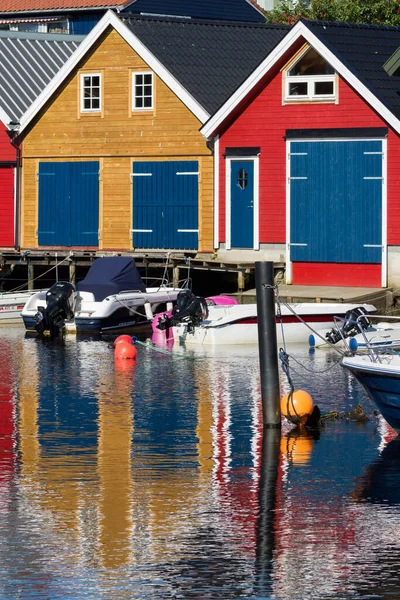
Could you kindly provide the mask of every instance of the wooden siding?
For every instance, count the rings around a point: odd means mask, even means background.
[[[285,134],[288,129],[349,128],[387,127],[387,125],[371,108],[343,79],[339,78],[339,103],[324,104],[312,103],[289,105],[282,105],[282,73],[278,73],[269,81],[220,136],[219,215],[219,243],[226,242],[225,220],[225,161],[224,156],[226,147],[260,147],[260,177],[259,181],[260,223],[260,244],[286,243],[286,147]],[[389,128],[388,143],[388,167],[387,188],[388,220],[387,241],[389,245],[400,245],[400,205],[398,198],[400,187],[400,173],[398,167],[400,156],[399,136]]]
[[[113,30],[105,35],[86,57],[80,67],[62,87],[25,136],[23,150],[23,201],[22,247],[37,247],[37,193],[36,174],[38,161],[101,160],[100,191],[100,231],[99,248],[107,250],[128,250],[132,248],[130,230],[132,226],[132,186],[130,174],[133,160],[198,160],[201,171],[199,181],[199,251],[211,251],[213,247],[213,166],[211,153],[199,131],[200,122],[159,78],[155,76],[155,110],[147,112],[131,112],[131,79],[133,71],[150,70],[147,66],[118,33]],[[101,72],[103,76],[103,109],[101,114],[79,114],[79,75],[83,72]]]

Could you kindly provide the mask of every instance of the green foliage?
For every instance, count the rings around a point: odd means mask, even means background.
[[[389,25],[400,25],[400,6],[398,0],[313,0],[309,8],[305,0],[301,0],[293,6],[291,0],[282,0],[277,8],[271,11],[266,12],[266,18],[268,23],[292,24],[301,18],[316,20],[336,21],[358,23],[371,23]]]

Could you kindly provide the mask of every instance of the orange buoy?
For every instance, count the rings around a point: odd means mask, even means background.
[[[127,343],[132,344],[132,337],[126,334],[125,335],[121,335],[115,339],[114,344],[116,346],[120,343],[124,342]]]
[[[116,359],[125,359],[136,360],[137,351],[135,346],[131,343],[122,341],[116,345],[114,355]]]
[[[305,390],[295,390],[287,394],[281,399],[281,412],[290,422],[298,424],[304,424],[312,413],[313,412],[314,404],[311,396]]]

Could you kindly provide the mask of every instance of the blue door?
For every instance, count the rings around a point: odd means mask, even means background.
[[[253,160],[232,160],[230,170],[231,181],[230,185],[231,207],[231,248],[254,248],[254,164]]]
[[[197,249],[198,245],[198,161],[178,161],[156,162],[139,162],[133,163],[132,179],[133,183],[133,244],[134,248]]]
[[[382,259],[382,207],[383,167],[382,140],[364,141],[290,142],[290,257],[292,261],[346,263],[380,263]]]
[[[79,246],[98,246],[99,210],[99,161],[90,161],[88,162],[45,162],[39,163],[39,216],[38,239],[39,245],[62,246],[72,247]]]

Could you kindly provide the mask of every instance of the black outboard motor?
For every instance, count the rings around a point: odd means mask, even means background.
[[[188,289],[184,289],[177,295],[177,302],[172,311],[172,315],[169,317],[160,318],[158,323],[157,328],[163,331],[179,323],[187,323],[187,328],[188,332],[192,331],[196,325],[208,317],[208,308],[205,299],[202,297],[196,296]]]
[[[46,293],[46,307],[38,307],[38,311],[35,316],[36,323],[35,328],[38,333],[42,335],[45,331],[49,331],[52,337],[58,336],[65,324],[65,321],[74,318],[75,298],[75,287],[72,283],[66,282],[57,282]]]
[[[330,332],[326,333],[326,339],[332,344],[337,343],[340,339],[354,336],[371,326],[371,322],[368,316],[361,316],[369,313],[362,307],[357,307],[350,310],[345,313],[344,321],[342,327],[339,329],[333,328]]]

